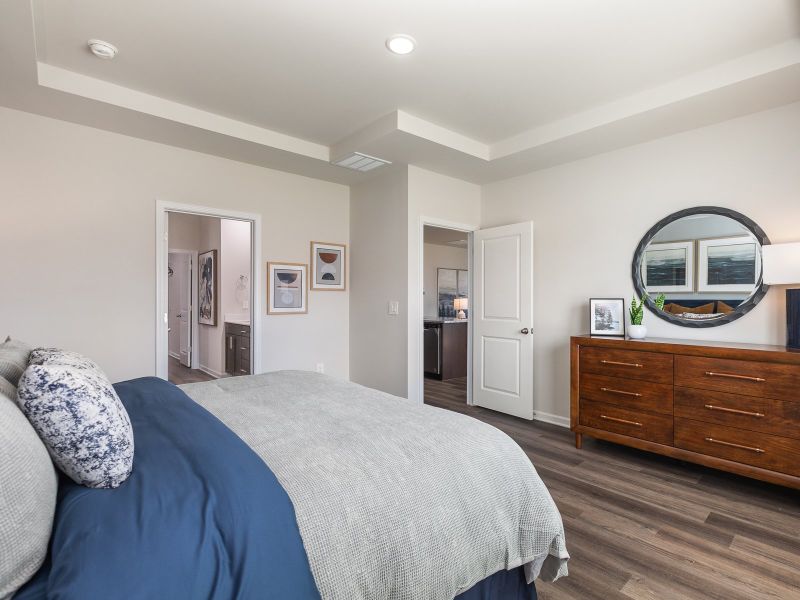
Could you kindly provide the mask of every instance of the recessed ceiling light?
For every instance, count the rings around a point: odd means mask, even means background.
[[[416,48],[416,40],[411,36],[403,34],[399,34],[390,37],[386,41],[386,47],[392,52],[399,55],[403,55],[411,53]]]
[[[118,54],[118,50],[114,45],[104,41],[96,39],[92,39],[87,42],[90,51],[96,56],[103,59],[112,59]]]

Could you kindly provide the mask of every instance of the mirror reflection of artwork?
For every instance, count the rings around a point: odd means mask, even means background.
[[[438,314],[440,318],[457,318],[457,311],[454,302],[456,298],[467,298],[469,288],[468,271],[461,269],[437,268],[437,275],[438,307]]]
[[[268,263],[268,314],[294,314],[307,312],[307,288],[306,279],[307,265],[292,263]]]
[[[748,292],[752,290],[760,273],[760,253],[754,240],[749,237],[737,237],[706,240],[698,241],[699,277],[698,291]]]
[[[680,211],[661,220],[646,233],[635,252],[633,268],[634,286],[638,295],[649,294],[646,304],[651,311],[666,321],[686,327],[710,327],[730,322],[747,313],[767,292],[762,283],[761,245],[770,243],[765,232],[746,216],[726,208],[714,207],[698,207]],[[666,296],[663,308],[656,307],[652,300],[662,293]]]
[[[329,290],[342,291],[346,289],[346,244],[332,244],[320,242],[311,242],[312,290]]]
[[[198,323],[202,325],[208,325],[215,326],[217,318],[217,288],[216,284],[217,272],[217,250],[210,250],[198,255]]]
[[[644,253],[642,273],[645,285],[648,293],[661,292],[675,292],[692,291],[694,287],[694,241],[651,244]]]

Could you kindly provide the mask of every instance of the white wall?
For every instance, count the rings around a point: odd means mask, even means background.
[[[155,198],[263,215],[261,247],[263,259],[308,263],[310,240],[349,241],[349,194],[348,187],[245,164],[0,107],[0,197],[3,233],[0,237],[0,254],[3,258],[3,281],[0,293],[0,331],[37,345],[58,346],[82,352],[96,359],[114,381],[155,373]],[[297,368],[313,370],[317,362],[325,362],[326,372],[346,379],[349,373],[348,347],[349,333],[348,293],[310,293],[309,315],[265,316],[263,331],[263,369]]]
[[[216,325],[208,325],[200,324],[198,328],[198,338],[199,364],[200,368],[218,377],[224,373],[224,325],[222,321],[221,291],[218,278],[216,314]],[[211,250],[217,250],[217,277],[221,278],[221,226],[220,219],[215,217],[200,217],[199,244],[198,255]]]
[[[469,264],[468,249],[464,248],[436,244],[424,243],[423,272],[424,304],[424,317],[438,317],[438,281],[437,268],[462,269],[466,270]]]
[[[223,322],[228,315],[249,315],[251,257],[250,250],[251,226],[249,222],[229,219],[220,219],[221,250],[219,290]],[[245,276],[247,281],[240,286],[240,276]]]
[[[672,212],[697,205],[718,205],[742,212],[761,226],[773,242],[800,241],[800,104],[793,104],[489,185],[483,187],[483,226],[492,226],[532,219],[535,224],[535,410],[564,417],[569,415],[569,335],[587,332],[589,297],[625,297],[628,303],[633,291],[630,275],[632,255],[641,237],[655,222]],[[648,313],[645,317],[650,336],[780,344],[785,343],[785,304],[783,289],[771,289],[764,300],[750,313],[732,324],[710,329],[688,329],[669,324]]]
[[[406,223],[408,206],[408,177],[406,168],[395,167],[391,170],[351,187],[350,306],[350,355],[351,379],[355,382],[401,396],[407,396],[406,368],[408,311],[404,301],[408,296]],[[391,299],[400,303],[400,315],[388,315],[388,303]]]

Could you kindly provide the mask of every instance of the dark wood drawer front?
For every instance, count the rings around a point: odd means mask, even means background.
[[[765,434],[755,434],[751,431],[685,419],[677,418],[675,422],[675,445],[680,448],[800,477],[800,440]]]
[[[675,416],[690,419],[785,437],[800,438],[800,402],[785,402],[777,400],[712,391],[675,387]]]
[[[611,377],[583,372],[580,383],[580,393],[581,399],[603,402],[636,410],[642,410],[673,415],[673,389],[671,385],[661,384],[638,380]]]
[[[244,336],[250,337],[250,327],[251,326],[225,322],[225,334]]]
[[[800,367],[794,365],[686,356],[675,356],[675,385],[685,387],[707,389],[744,395],[800,401]]]
[[[634,351],[595,347],[585,347],[580,349],[580,367],[581,371],[613,377],[619,377],[643,380],[665,384],[673,384],[673,359],[672,355],[662,353]]]
[[[632,410],[609,404],[598,402],[581,400],[580,407],[580,424],[582,425],[667,445],[673,445],[673,417],[669,416]]]

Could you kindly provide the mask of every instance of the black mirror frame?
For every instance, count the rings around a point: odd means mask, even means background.
[[[771,243],[765,232],[752,220],[739,212],[726,208],[710,206],[701,206],[687,209],[673,213],[661,220],[649,229],[638,245],[634,254],[632,266],[632,275],[634,287],[638,296],[642,298],[646,292],[642,283],[641,265],[646,247],[663,227],[681,218],[699,214],[713,214],[728,217],[738,222],[748,229],[757,239],[762,247]],[[763,283],[763,267],[756,290],[748,299],[737,307],[733,312],[711,320],[685,320],[664,311],[658,310],[653,299],[649,295],[644,303],[650,311],[663,320],[682,327],[699,328],[715,327],[735,321],[745,315],[759,303],[770,287]]]

